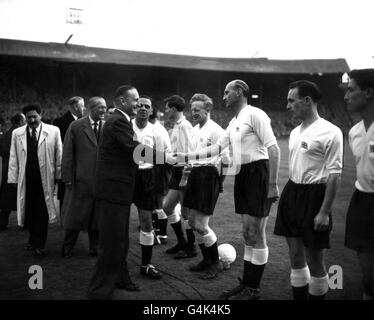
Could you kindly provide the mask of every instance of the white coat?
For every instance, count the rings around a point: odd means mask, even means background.
[[[40,136],[38,146],[38,154],[42,185],[50,222],[54,222],[58,214],[58,206],[54,198],[54,192],[56,180],[61,178],[62,141],[61,141],[59,128],[55,126],[46,124],[42,122]],[[26,125],[13,130],[10,153],[8,176],[8,183],[18,183],[17,196],[17,218],[19,226],[24,226],[25,217],[26,181],[25,175],[27,155],[27,135],[26,131],[27,127]]]

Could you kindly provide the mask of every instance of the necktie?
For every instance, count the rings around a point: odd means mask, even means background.
[[[94,124],[94,129],[93,130],[95,134],[96,139],[98,140],[98,122],[94,122],[93,126]]]
[[[35,146],[37,143],[36,132],[36,128],[32,128],[32,140]]]

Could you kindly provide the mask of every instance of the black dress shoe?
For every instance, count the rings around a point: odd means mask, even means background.
[[[135,291],[140,291],[140,287],[136,284],[130,281],[131,282],[119,282],[115,284],[116,288],[134,292]]]
[[[34,252],[34,256],[37,258],[41,258],[45,257],[46,254],[45,253],[44,249],[35,249]]]
[[[27,244],[24,248],[25,251],[30,251],[34,250],[34,248],[31,244]]]
[[[71,258],[73,255],[73,249],[71,248],[69,248],[63,245],[62,248],[62,257],[65,258]]]

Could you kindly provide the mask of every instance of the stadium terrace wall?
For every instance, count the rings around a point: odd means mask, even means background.
[[[108,105],[112,103],[112,96],[115,89],[122,84],[131,84],[137,87],[140,94],[146,94],[152,97],[162,109],[162,101],[166,96],[177,93],[183,96],[187,101],[195,93],[199,92],[207,94],[214,99],[215,108],[211,117],[225,128],[232,116],[231,112],[223,106],[222,97],[226,83],[234,79],[241,79],[247,82],[251,89],[251,94],[258,95],[257,99],[251,99],[250,103],[263,109],[272,117],[272,125],[277,136],[287,135],[296,124],[289,120],[285,111],[288,88],[289,83],[296,80],[303,79],[314,81],[319,84],[323,92],[324,97],[320,104],[320,111],[322,115],[339,126],[346,133],[352,122],[347,112],[343,99],[343,93],[340,87],[342,73],[317,75],[303,74],[274,74],[226,72],[179,69],[161,67],[139,66],[129,66],[110,64],[86,63],[74,63],[44,59],[9,56],[0,56],[0,98],[1,110],[0,115],[6,120],[21,108],[24,103],[34,101],[39,101],[45,109],[43,118],[47,121],[56,117],[66,109],[66,100],[73,95],[79,95],[85,98],[96,95],[103,96],[107,101]]]

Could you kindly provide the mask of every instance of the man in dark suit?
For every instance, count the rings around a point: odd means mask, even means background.
[[[88,298],[93,299],[110,299],[115,287],[131,291],[138,291],[139,287],[131,281],[126,261],[129,244],[129,223],[130,207],[132,203],[137,165],[136,156],[141,148],[147,154],[154,151],[141,144],[134,139],[134,131],[129,117],[136,115],[138,106],[139,94],[135,87],[126,85],[120,87],[116,90],[114,103],[116,108],[113,114],[107,119],[99,141],[97,167],[95,181],[95,194],[97,198],[97,208],[99,216],[99,257],[88,290]],[[155,158],[159,160],[159,155]]]
[[[52,124],[56,126],[60,129],[62,144],[64,141],[65,135],[71,123],[72,122],[80,118],[84,115],[86,110],[84,100],[81,96],[75,96],[70,98],[68,102],[69,109],[60,117],[55,119]],[[65,193],[65,186],[63,182],[60,182],[58,186],[57,198],[60,202],[60,213],[61,215],[64,195]]]
[[[89,252],[91,256],[97,256],[97,245],[98,241],[97,222],[97,216],[95,213],[95,206],[94,187],[97,153],[98,140],[104,124],[104,116],[106,112],[106,101],[101,97],[93,97],[89,99],[87,104],[89,115],[71,123],[65,136],[63,149],[62,164],[62,179],[66,187],[64,199],[64,203],[62,208],[63,212],[65,235],[62,251],[62,257],[70,258],[73,254],[73,250],[81,230],[87,230],[89,238],[90,246]]]
[[[69,99],[68,104],[69,108],[61,117],[57,118],[53,121],[53,125],[59,127],[61,135],[61,139],[63,143],[64,142],[64,138],[68,128],[71,122],[80,118],[84,115],[86,109],[85,107],[85,103],[83,98],[78,96],[76,96]]]
[[[0,231],[6,230],[7,228],[10,212],[17,209],[17,189],[7,183],[8,171],[9,157],[11,145],[11,141],[12,135],[13,130],[24,125],[25,123],[25,116],[21,113],[14,115],[11,119],[12,127],[5,133],[0,145],[0,155],[2,158],[2,175],[0,191]]]

